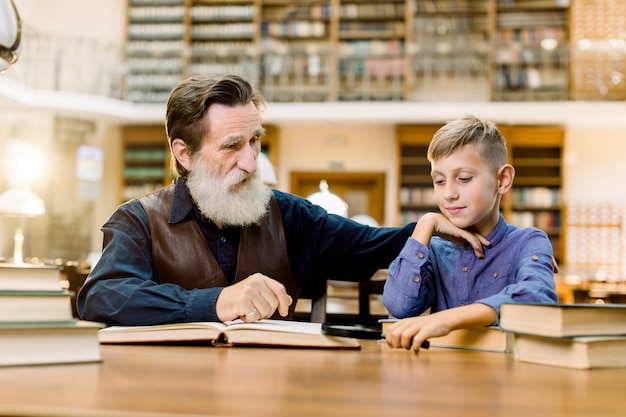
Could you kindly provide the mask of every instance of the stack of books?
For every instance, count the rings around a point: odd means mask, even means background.
[[[99,323],[78,320],[73,317],[71,306],[71,293],[61,286],[61,270],[53,266],[41,266],[29,264],[11,264],[1,263],[0,268],[0,366],[88,362],[96,362],[101,360],[98,330],[104,326]]]
[[[626,367],[626,304],[523,304],[503,304],[500,308],[500,327],[513,335],[513,358],[518,361],[581,369]]]

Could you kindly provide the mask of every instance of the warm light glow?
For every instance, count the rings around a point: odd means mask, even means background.
[[[558,45],[558,41],[556,39],[550,38],[546,38],[541,40],[541,47],[546,50],[551,51],[555,49]]]
[[[592,48],[592,44],[591,40],[587,39],[582,39],[578,41],[578,45],[579,49],[586,50],[590,49]]]
[[[23,186],[30,186],[41,180],[46,171],[46,165],[45,160],[34,148],[28,141],[20,139],[10,139],[8,145],[8,151],[6,155],[6,166],[9,183],[12,187]]]
[[[19,176],[31,182],[38,181],[36,180],[40,179],[44,171],[44,162],[43,158],[39,155],[34,153],[29,153],[31,154],[22,155],[17,162],[18,166],[17,172]]]

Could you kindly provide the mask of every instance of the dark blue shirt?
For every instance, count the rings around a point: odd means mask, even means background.
[[[118,207],[102,228],[104,236],[102,255],[79,294],[77,304],[82,318],[111,324],[134,325],[198,321],[218,321],[215,304],[222,288],[208,288],[187,290],[175,284],[159,284],[153,281],[151,235],[146,213],[138,200],[132,200]],[[362,281],[369,279],[376,270],[387,267],[398,254],[415,227],[414,223],[401,228],[375,228],[332,214],[298,196],[274,190],[282,216],[291,270],[302,288],[304,296],[324,286],[327,279]],[[194,205],[184,181],[177,180],[170,218],[171,224],[191,219],[197,223],[222,270],[231,283],[234,277],[239,239],[239,228],[228,228],[221,229],[203,217]]]

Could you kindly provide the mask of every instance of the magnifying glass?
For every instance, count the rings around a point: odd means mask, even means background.
[[[374,327],[357,324],[347,324],[327,323],[323,323],[321,328],[322,334],[333,336],[337,336],[364,339],[379,339],[382,337],[382,333],[381,329]]]
[[[356,324],[343,324],[323,323],[322,326],[321,332],[326,335],[346,337],[362,339],[382,339],[383,335],[381,329],[373,327]],[[430,345],[430,341],[426,340],[419,346],[424,349],[429,349]]]

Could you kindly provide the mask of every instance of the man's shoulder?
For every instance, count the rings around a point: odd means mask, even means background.
[[[272,192],[278,204],[278,206],[284,221],[289,222],[293,221],[298,222],[308,222],[318,220],[325,216],[326,216],[326,211],[320,207],[311,203],[303,197],[293,194],[273,189]]]
[[[300,196],[286,192],[274,189],[272,189],[272,192],[282,210],[284,206],[307,206],[307,200]]]

